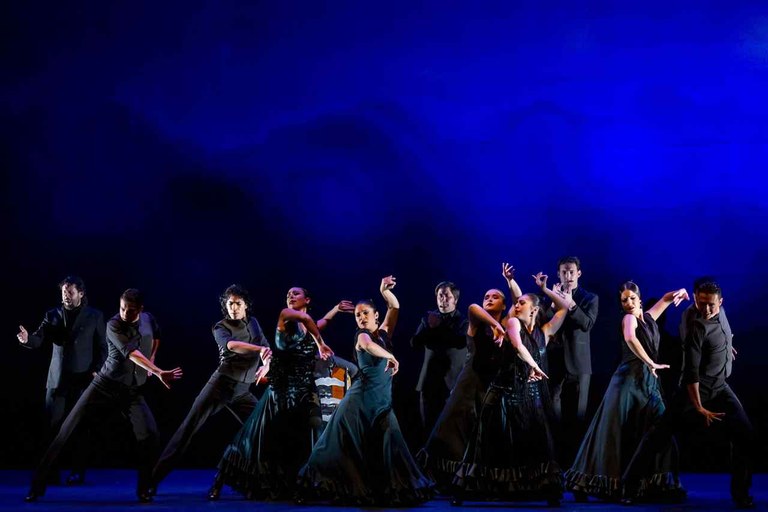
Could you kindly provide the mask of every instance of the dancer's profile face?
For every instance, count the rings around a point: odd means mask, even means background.
[[[237,320],[245,320],[247,313],[247,306],[245,301],[242,297],[235,295],[231,295],[227,298],[226,305],[227,311],[230,319]]]
[[[532,302],[529,296],[526,294],[520,297],[515,304],[513,310],[515,317],[522,320],[534,318],[538,311],[538,307],[534,307]]]
[[[140,314],[144,307],[132,302],[128,302],[121,298],[120,303],[120,309],[119,313],[122,320],[129,323],[135,323],[139,318]]]
[[[378,312],[373,309],[369,304],[357,304],[354,312],[357,326],[362,329],[373,330],[378,328]]]
[[[640,298],[636,293],[630,290],[623,290],[620,297],[621,305],[625,313],[632,314],[637,311],[641,309],[641,305]]]
[[[286,303],[289,308],[296,310],[305,310],[308,305],[310,301],[303,289],[299,287],[292,287],[288,292],[286,298]]]
[[[491,289],[486,292],[483,301],[483,309],[489,312],[494,312],[503,311],[505,308],[505,301],[503,293],[496,289]]]

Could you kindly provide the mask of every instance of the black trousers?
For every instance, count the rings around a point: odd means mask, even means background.
[[[577,421],[583,423],[586,416],[591,376],[590,374],[571,374],[566,372],[563,376],[554,382],[552,388],[552,396],[553,406],[556,416],[560,421],[563,417],[563,408],[567,412],[566,416],[570,416],[575,417]]]
[[[74,407],[80,397],[88,386],[92,379],[90,372],[67,374],[62,377],[59,387],[46,389],[45,408],[48,421],[48,430],[47,441],[48,445],[55,438],[64,420]],[[69,459],[72,472],[84,474],[89,458],[88,432],[86,428],[76,429],[73,435],[71,455]],[[54,469],[58,474],[57,468]]]
[[[158,485],[172,470],[184,454],[196,432],[202,427],[209,417],[226,408],[230,409],[242,422],[250,416],[256,405],[257,399],[250,391],[250,384],[240,382],[219,373],[214,373],[196,398],[189,412],[163,451],[153,470],[153,482]]]
[[[151,464],[157,451],[157,427],[153,416],[138,388],[126,386],[97,375],[83,393],[63,422],[56,436],[51,443],[34,473],[32,483],[32,488],[41,494],[45,488],[48,475],[60,454],[78,427],[95,423],[100,419],[106,419],[117,410],[130,421],[137,444],[139,476],[138,481],[138,490],[146,489],[150,484]]]
[[[425,438],[429,436],[439,417],[446,403],[450,391],[446,386],[425,389],[420,392],[420,414],[422,422],[423,431]]]
[[[721,419],[723,431],[731,443],[731,494],[734,500],[748,496],[752,481],[752,455],[756,449],[756,442],[754,430],[739,400],[728,384],[717,390],[710,390],[701,386],[700,393],[703,407],[709,411],[726,413]],[[704,417],[696,411],[687,395],[687,389],[682,389],[674,398],[656,425],[646,433],[625,472],[623,478],[628,495],[632,495],[636,489],[636,482],[656,453],[670,442],[674,433],[706,426]]]
[[[557,437],[558,461],[565,467],[571,466],[586,431],[586,418],[591,374],[572,374],[566,371],[554,376],[551,387],[552,401],[555,416],[557,420],[556,430],[558,433]]]

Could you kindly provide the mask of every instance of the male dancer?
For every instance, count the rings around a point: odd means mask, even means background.
[[[549,382],[556,416],[568,433],[563,448],[562,463],[567,465],[574,455],[583,434],[592,369],[591,362],[590,332],[597,318],[598,312],[598,296],[589,292],[578,284],[582,273],[579,257],[569,256],[560,259],[558,263],[558,272],[560,288],[567,295],[568,311],[563,324],[548,347]]]
[[[444,281],[436,285],[435,292],[437,311],[429,311],[421,320],[419,327],[411,340],[411,347],[424,347],[424,361],[416,388],[420,395],[420,412],[425,435],[429,434],[442,410],[467,356],[466,340],[468,321],[457,308],[460,292],[459,288],[452,282]]]
[[[153,416],[142,395],[141,385],[145,383],[149,374],[157,376],[166,387],[170,388],[171,382],[182,377],[182,370],[178,368],[166,371],[159,368],[146,356],[159,342],[160,330],[153,316],[143,311],[144,303],[141,293],[135,289],[128,289],[120,297],[120,312],[107,322],[108,356],[104,364],[70,412],[34,473],[30,490],[25,498],[27,502],[35,501],[45,493],[48,472],[70,437],[80,423],[106,417],[117,411],[130,420],[135,438],[138,443],[139,472],[137,495],[140,501],[147,502],[152,500],[149,490],[153,456],[157,441],[157,427]]]
[[[61,295],[62,305],[46,312],[44,319],[36,331],[30,335],[24,326],[19,326],[18,341],[24,348],[35,349],[51,344],[52,350],[47,380],[45,404],[48,420],[49,442],[58,430],[61,424],[103,363],[107,354],[104,317],[101,312],[87,305],[86,290],[83,280],[76,276],[67,276],[58,285]],[[66,480],[67,485],[78,485],[84,482],[87,451],[82,446],[85,436],[80,434],[73,456],[71,472]],[[57,470],[52,472],[51,482],[58,483],[59,475]]]
[[[733,360],[732,337],[730,326],[722,322],[719,314],[723,299],[721,287],[713,282],[700,284],[696,293],[696,306],[700,317],[695,319],[687,332],[683,373],[684,388],[671,402],[658,424],[645,435],[624,474],[624,503],[632,503],[638,491],[638,475],[643,474],[650,461],[671,439],[675,432],[699,426],[709,427],[715,422],[722,422],[731,444],[731,497],[738,508],[750,508],[754,506],[753,498],[749,494],[752,478],[752,464],[751,455],[755,450],[755,436],[753,428],[739,400],[726,381],[731,373]]]
[[[229,409],[243,421],[251,414],[258,400],[251,392],[250,387],[264,374],[271,357],[269,344],[257,320],[251,314],[252,304],[248,290],[234,283],[224,291],[219,299],[224,318],[213,326],[213,336],[219,348],[219,365],[195,400],[189,412],[162,453],[153,470],[153,485],[149,492],[154,493],[157,485],[165,478],[183,455],[195,434],[211,416],[225,408]]]

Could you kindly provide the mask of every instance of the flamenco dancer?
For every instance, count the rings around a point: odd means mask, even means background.
[[[219,348],[219,365],[195,400],[189,412],[162,453],[153,470],[153,481],[155,488],[171,471],[188,447],[196,433],[210,417],[225,408],[230,409],[242,422],[252,413],[258,401],[250,389],[267,367],[271,354],[268,342],[256,318],[252,316],[252,304],[248,290],[234,283],[222,293],[219,300],[224,318],[213,326],[213,336]]]
[[[397,320],[399,303],[392,291],[396,283],[393,276],[382,278],[380,291],[387,304],[387,312],[383,321],[379,324],[379,313],[371,300],[359,301],[355,307],[355,314],[358,330],[355,335],[355,351],[359,372],[314,448],[306,464],[299,473],[300,503],[310,500],[327,500],[335,504],[390,506],[412,505],[428,501],[433,495],[433,484],[421,471],[409,451],[392,408],[392,376],[398,372],[399,363],[391,352],[391,335]]]
[[[442,492],[450,492],[453,479],[462,461],[468,442],[472,436],[487,388],[498,369],[501,358],[501,351],[498,346],[504,335],[505,330],[501,322],[506,308],[505,295],[500,289],[489,289],[484,295],[482,307],[473,303],[468,310],[468,330],[466,334],[468,351],[467,359],[458,377],[455,385],[424,447],[417,453],[416,458],[429,476],[435,480],[438,490]],[[512,268],[505,264],[501,270],[506,279]],[[512,293],[518,295],[522,294],[517,287]],[[513,279],[510,286],[517,286]]]
[[[539,296],[525,293],[519,297],[505,322],[507,342],[501,342],[502,356],[499,370],[492,380],[483,401],[483,405],[473,438],[469,444],[454,481],[456,488],[453,504],[461,504],[465,498],[512,500],[546,500],[551,507],[559,504],[562,493],[561,472],[557,463],[552,430],[554,412],[546,383],[542,379],[547,377],[542,368],[546,368],[546,344],[563,324],[567,309],[568,293],[556,284],[554,291],[546,288],[547,275],[540,273],[534,276],[537,285],[555,304],[557,311],[550,321],[539,327],[536,322],[541,309]]]
[[[321,407],[314,378],[315,358],[318,353],[323,360],[333,356],[331,348],[324,342],[317,324],[307,312],[312,299],[306,288],[294,287],[288,290],[286,301],[287,306],[279,315],[269,372],[269,386],[252,413],[225,451],[218,465],[218,472],[209,493],[209,499],[218,499],[222,487],[225,483],[249,499],[293,499],[295,492],[296,474],[308,457],[322,429]]]
[[[685,288],[668,292],[648,311],[643,311],[639,286],[629,280],[620,287],[620,301],[625,314],[622,321],[623,340],[622,349],[622,362],[614,373],[600,405],[583,440],[573,465],[565,474],[565,487],[573,493],[577,501],[587,501],[587,495],[614,502],[622,498],[621,478],[643,436],[664,413],[665,408],[656,371],[670,367],[657,362],[660,334],[656,320],[670,304],[678,305],[689,298]],[[678,457],[676,445],[671,441],[655,453],[653,463],[645,464],[643,474],[637,476],[637,499],[677,501],[686,495],[678,480]]]

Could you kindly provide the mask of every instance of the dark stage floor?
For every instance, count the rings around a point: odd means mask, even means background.
[[[230,491],[224,492],[219,502],[208,502],[205,495],[213,475],[213,470],[179,470],[172,473],[164,483],[153,504],[139,504],[134,497],[135,472],[126,470],[92,470],[88,475],[88,483],[82,487],[71,488],[60,486],[49,487],[45,497],[34,503],[25,503],[23,499],[28,489],[30,471],[0,471],[0,511],[15,511],[22,510],[70,512],[77,511],[125,510],[134,509],[143,511],[227,511],[256,509],[261,512],[323,510],[356,510],[351,508],[325,507],[312,506],[300,507],[288,502],[248,502]],[[688,501],[681,505],[668,506],[654,505],[626,507],[594,501],[587,504],[575,504],[567,494],[560,510],[588,510],[597,512],[613,510],[642,512],[651,510],[686,511],[698,510],[711,511],[733,510],[728,493],[729,477],[725,474],[684,474],[683,481],[689,493]],[[535,510],[548,509],[541,503],[467,503],[461,508],[451,507],[448,499],[437,499],[418,509],[427,511],[488,510],[507,508],[518,510]],[[755,475],[753,491],[758,506],[753,510],[768,510],[768,474]]]

